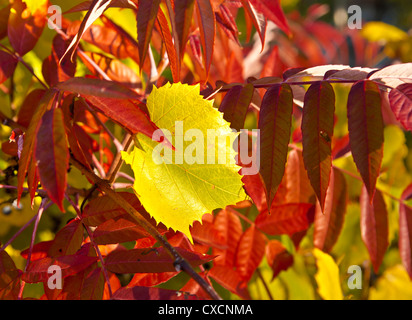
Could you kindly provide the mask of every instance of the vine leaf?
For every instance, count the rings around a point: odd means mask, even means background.
[[[147,105],[151,120],[162,130],[166,139],[174,141],[175,150],[167,149],[151,139],[141,134],[137,134],[137,140],[140,147],[135,147],[130,154],[123,152],[122,156],[126,163],[131,165],[135,176],[134,190],[145,208],[158,222],[162,222],[165,226],[183,232],[192,242],[189,227],[196,220],[200,221],[204,213],[210,213],[215,209],[224,208],[228,205],[234,204],[245,199],[242,180],[238,172],[240,168],[234,161],[236,153],[232,146],[227,144],[227,140],[233,141],[238,135],[232,131],[220,112],[213,108],[213,102],[201,98],[199,85],[191,86],[178,83],[172,85],[168,84],[160,88],[154,88],[147,101]]]
[[[334,91],[331,85],[324,81],[322,82],[317,82],[311,85],[305,94],[301,129],[302,131],[302,139],[303,149],[302,153],[305,167],[311,184],[315,192],[320,204],[321,210],[324,211],[325,202],[327,189],[329,185],[330,175],[332,166],[331,151],[331,141],[333,134],[335,99]]]
[[[371,81],[367,80],[361,80],[354,84],[349,93],[347,107],[348,126],[351,151],[355,163],[368,192],[370,201],[372,201],[375,190],[377,178],[379,174],[383,155],[383,144],[384,140],[383,133],[383,121],[381,107],[381,98],[378,85]]]

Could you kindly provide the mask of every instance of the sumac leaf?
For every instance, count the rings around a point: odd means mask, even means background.
[[[158,288],[154,288],[139,286],[131,287],[123,287],[116,291],[113,295],[111,299],[114,300],[197,300],[196,296],[173,290],[164,289]]]
[[[8,23],[8,38],[12,47],[21,57],[33,49],[41,35],[46,21],[45,17],[47,12],[47,2],[42,5],[40,9],[33,13],[28,10],[26,4],[21,0],[15,0],[11,8]]]
[[[212,60],[214,47],[215,37],[215,17],[212,6],[209,0],[196,0],[198,17],[200,32],[200,36],[202,45],[204,52],[204,60],[206,72],[208,74]]]
[[[323,213],[317,205],[315,216],[314,225],[314,232],[313,239],[315,247],[327,253],[331,251],[339,236],[341,230],[343,226],[348,194],[346,180],[340,170],[333,168],[331,175],[330,183],[326,194],[325,205]]]
[[[26,174],[31,163],[33,158],[37,134],[40,126],[41,120],[46,110],[50,109],[53,102],[56,94],[56,90],[48,90],[44,95],[40,102],[39,102],[31,120],[28,128],[25,135],[24,141],[23,148],[19,162],[19,168],[17,176],[18,181],[17,188],[17,199],[19,203],[21,196],[23,189],[23,185],[25,178]]]
[[[397,119],[403,126],[407,130],[412,130],[412,84],[406,83],[407,84],[402,84],[395,88],[391,90],[389,94],[389,98],[390,106]]]
[[[260,143],[260,174],[264,182],[267,202],[269,209],[284,175],[291,130],[293,105],[293,97],[291,87],[286,84],[272,86],[268,89],[263,98],[259,115]]]
[[[48,251],[48,256],[53,257],[68,255],[72,255],[76,253],[80,249],[83,239],[83,226],[80,219],[76,219],[71,221],[67,224],[61,229],[57,232],[52,244]]]
[[[326,82],[316,82],[310,86],[305,95],[301,131],[302,129],[303,158],[308,177],[319,201],[322,211],[324,210],[326,192],[329,184],[330,174],[332,166],[331,151],[331,141],[333,133],[335,102],[335,96],[332,86]]]
[[[372,201],[375,189],[377,178],[379,174],[383,155],[383,144],[384,140],[383,133],[383,121],[381,109],[381,99],[378,86],[374,82],[367,80],[361,80],[354,84],[349,93],[347,107],[347,111],[349,135],[351,150],[354,161],[365,185],[369,195],[369,199]]]
[[[360,197],[361,215],[360,223],[362,239],[368,250],[369,254],[375,273],[377,273],[389,244],[388,239],[388,214],[384,198],[379,190],[376,191],[372,202],[370,201],[367,190],[363,186]]]
[[[107,257],[105,263],[108,270],[115,273],[144,273],[171,272],[176,271],[173,260],[164,248],[148,248],[146,249],[136,249],[116,251],[111,252]],[[212,256],[204,255],[179,248],[174,248],[194,267],[210,261],[213,257]]]
[[[60,210],[64,212],[63,201],[66,188],[67,174],[69,156],[64,125],[63,114],[61,109],[52,109],[45,112],[41,120],[37,134],[37,138],[35,150],[35,154],[40,180],[43,187],[47,192],[50,199],[58,205]]]
[[[26,282],[31,283],[43,282],[47,281],[50,275],[48,272],[49,266],[55,265],[61,268],[62,278],[67,277],[83,270],[99,259],[96,257],[92,257],[81,255],[70,255],[66,256],[62,256],[54,258],[50,257],[47,257],[33,261],[30,263],[26,271],[21,278]]]
[[[140,62],[142,66],[144,62],[147,54],[153,29],[158,11],[159,10],[160,0],[140,0],[137,12],[137,23],[138,43]]]
[[[57,85],[58,88],[69,92],[78,93],[92,104],[94,108],[133,133],[140,132],[152,138],[154,131],[158,129],[156,125],[152,123],[145,112],[146,106],[138,99],[139,97],[135,92],[122,85],[109,81],[97,79],[83,78],[73,78]]]
[[[254,92],[254,87],[252,84],[248,84],[244,86],[235,86],[228,91],[223,99],[219,108],[219,111],[224,113],[224,119],[231,123],[230,127],[238,131],[244,128],[244,124],[247,112],[253,96]]]
[[[257,267],[258,267],[264,255],[265,251],[266,240],[263,234],[259,230],[258,231],[253,223],[243,234],[239,242],[239,243],[236,255],[236,266],[238,274],[241,276],[242,280],[249,281]]]
[[[6,300],[17,299],[20,287],[20,278],[21,272],[16,266],[13,260],[6,251],[2,250],[0,253],[0,300]]]
[[[217,232],[222,240],[222,245],[226,246],[224,249],[218,248],[213,248],[213,255],[217,256],[214,262],[217,265],[224,265],[228,267],[231,267],[235,265],[236,251],[238,243],[242,235],[243,231],[241,223],[239,218],[236,214],[229,210],[221,210],[216,216],[214,222],[214,227]]]
[[[188,39],[191,23],[192,23],[195,0],[182,0],[180,1],[174,1],[175,25],[175,29],[179,46],[178,45],[180,54],[179,59],[182,59]]]
[[[273,272],[272,280],[282,271],[286,270],[293,265],[294,261],[293,255],[289,253],[280,241],[276,240],[270,240],[267,244],[265,250],[265,254],[267,261]]]
[[[268,19],[272,20],[277,26],[289,36],[292,35],[287,21],[280,4],[280,0],[249,0],[252,5],[260,12],[265,15]]]
[[[256,29],[259,35],[261,41],[262,47],[263,51],[265,40],[267,23],[265,15],[262,13],[257,11],[255,7],[253,6],[249,0],[241,0],[245,11],[247,13]]]
[[[290,203],[278,206],[272,206],[270,215],[267,211],[260,212],[255,221],[256,227],[260,230],[270,235],[277,235],[286,234],[291,235],[300,231],[306,230],[313,221],[314,217],[314,205],[307,203],[301,203],[297,204]]]

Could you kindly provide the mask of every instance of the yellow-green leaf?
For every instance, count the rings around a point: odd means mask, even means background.
[[[200,93],[200,87],[177,83],[172,85],[168,84],[160,88],[154,88],[147,101],[147,106],[151,119],[162,131],[165,138],[173,144],[174,150],[138,133],[136,146],[129,155],[123,151],[122,156],[126,163],[131,165],[135,176],[134,190],[145,208],[156,220],[173,229],[183,232],[192,241],[188,227],[196,220],[200,221],[203,214],[210,213],[215,209],[232,205],[246,198],[239,173],[240,167],[234,162],[236,152],[227,141],[234,141],[238,134],[232,131],[228,122],[223,119],[223,114],[213,107],[213,101],[204,100]]]
[[[337,265],[331,256],[327,254],[316,248],[314,248],[313,253],[316,259],[317,268],[318,268],[315,278],[318,286],[318,292],[321,297],[325,300],[339,300],[343,299],[342,289],[340,285],[339,270]]]

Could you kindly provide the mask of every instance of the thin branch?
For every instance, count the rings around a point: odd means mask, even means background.
[[[95,243],[92,232],[90,231],[89,226],[87,226],[82,222],[82,224],[88,235],[92,244],[95,249],[99,259],[102,266],[102,270],[106,281],[109,292],[109,295],[111,298],[112,294],[112,290],[110,282],[110,279],[107,271],[103,257],[99,248],[97,244]],[[82,221],[82,213],[81,212],[79,208],[70,197],[69,197],[66,192],[65,197],[75,210],[79,219]]]
[[[256,271],[257,274],[259,279],[260,279],[263,284],[264,287],[268,295],[270,300],[274,300],[274,299],[269,288],[268,283],[267,285],[266,281],[263,276],[262,273],[261,273],[259,268],[257,268]]]

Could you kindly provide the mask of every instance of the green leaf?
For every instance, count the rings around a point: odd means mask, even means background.
[[[156,220],[175,230],[179,230],[185,234],[192,240],[188,227],[196,220],[201,221],[202,215],[218,208],[224,208],[245,199],[246,195],[238,172],[241,168],[233,161],[237,153],[227,144],[227,140],[234,141],[238,134],[231,132],[229,123],[224,120],[222,114],[213,107],[213,102],[202,99],[199,85],[191,86],[178,83],[172,85],[168,84],[161,88],[154,88],[147,101],[147,105],[151,120],[162,130],[162,134],[174,145],[175,151],[141,134],[136,135],[140,148],[135,147],[130,154],[123,152],[122,156],[126,163],[131,165],[135,175],[134,189],[142,204],[145,208]],[[200,135],[193,135],[195,128]],[[215,136],[210,134],[214,130]],[[195,150],[197,155],[192,156]],[[194,136],[196,140],[192,142]]]

